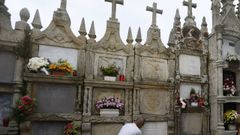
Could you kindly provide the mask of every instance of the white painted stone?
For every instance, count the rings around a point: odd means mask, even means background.
[[[233,54],[237,53],[235,51],[235,47],[228,44],[236,44],[234,43],[231,41],[227,40],[223,40],[222,53],[222,58],[225,59],[226,59],[227,53]],[[234,45],[236,46],[238,45]]]
[[[144,58],[143,57],[142,62],[140,67],[142,67],[141,71],[142,79],[145,80],[158,80],[165,81],[167,80],[169,75],[168,66],[167,60],[152,58]]]
[[[197,84],[192,84],[184,83],[180,85],[180,97],[182,97],[184,99],[189,98],[190,94],[191,88],[194,88],[196,92],[197,93],[201,94],[201,85]]]
[[[145,123],[141,130],[142,131],[142,135],[168,135],[168,126],[167,122],[145,122]]]
[[[70,48],[55,47],[51,46],[41,45],[39,47],[39,56],[49,58],[51,62],[56,62],[61,58],[65,60],[65,59],[69,61],[68,62],[72,65],[74,69],[77,69],[78,54],[78,50]]]
[[[179,62],[180,69],[180,73],[186,75],[201,75],[201,61],[199,56],[185,55],[180,55],[179,58],[180,64]]]

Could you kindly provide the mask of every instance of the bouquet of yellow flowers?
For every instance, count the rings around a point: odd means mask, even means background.
[[[238,114],[236,110],[227,110],[224,114],[224,123],[229,124],[230,123],[234,123],[236,118],[237,118]]]
[[[52,71],[59,71],[67,73],[71,73],[70,74],[73,72],[73,68],[69,62],[66,60],[60,59],[55,63],[51,63],[49,66],[49,70]]]

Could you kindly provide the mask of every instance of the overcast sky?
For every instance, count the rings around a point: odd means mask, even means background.
[[[157,24],[161,31],[161,38],[165,46],[167,44],[170,31],[172,27],[176,9],[179,8],[181,18],[182,26],[184,22],[184,19],[187,15],[187,7],[182,5],[183,0],[124,0],[124,5],[117,5],[117,17],[120,24],[120,34],[124,42],[126,42],[127,33],[129,25],[132,29],[133,36],[135,40],[137,32],[138,27],[141,27],[143,42],[141,43],[145,43],[147,30],[151,24],[152,20],[152,16],[151,12],[146,11],[146,6],[152,6],[153,1],[157,3],[158,9],[163,9],[163,14],[157,16]],[[87,31],[88,32],[91,24],[91,20],[95,22],[95,28],[97,37],[97,41],[101,39],[105,32],[106,26],[106,22],[111,15],[111,3],[107,2],[104,0],[67,0],[67,10],[71,19],[71,26],[73,33],[77,36],[79,35],[78,31],[80,26],[81,20],[84,16],[85,19]],[[20,20],[19,13],[20,10],[25,7],[30,11],[30,18],[28,22],[31,23],[33,19],[36,9],[39,9],[41,19],[43,27],[41,30],[44,30],[49,24],[52,19],[53,11],[57,10],[60,6],[60,0],[6,0],[5,4],[6,4],[11,14],[12,26],[14,27],[16,21]],[[195,20],[199,28],[200,28],[203,16],[205,16],[208,24],[209,32],[211,29],[211,0],[191,0],[195,3],[197,3],[197,8],[193,10],[193,14],[196,18]]]

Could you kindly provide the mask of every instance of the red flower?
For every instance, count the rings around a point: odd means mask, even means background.
[[[23,111],[24,107],[22,106],[18,106],[18,109]]]

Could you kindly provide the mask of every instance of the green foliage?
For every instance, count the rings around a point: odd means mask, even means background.
[[[117,68],[115,64],[113,64],[108,67],[101,67],[100,70],[102,71],[103,75],[108,76],[117,76],[119,73],[119,68]]]
[[[190,95],[195,94],[196,94],[196,92],[194,88],[191,88]]]

